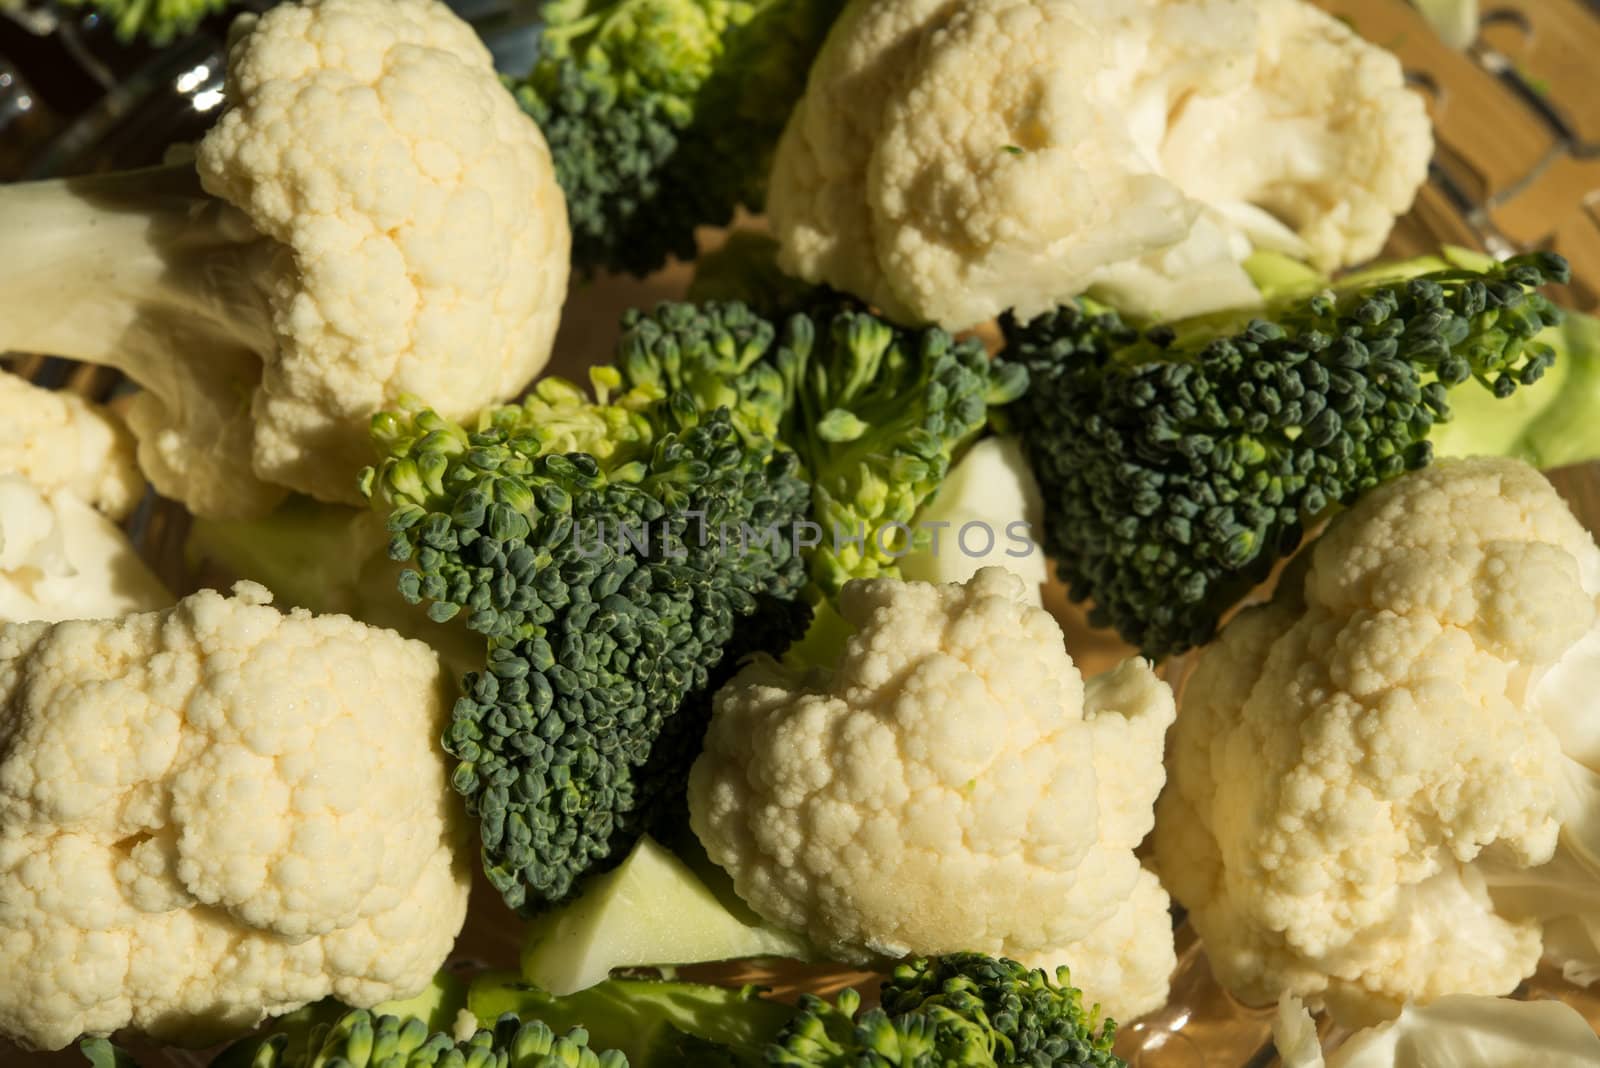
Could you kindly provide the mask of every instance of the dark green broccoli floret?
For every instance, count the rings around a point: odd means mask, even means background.
[[[1209,640],[1224,613],[1299,544],[1306,529],[1378,484],[1431,461],[1430,430],[1449,417],[1448,391],[1470,380],[1500,398],[1538,380],[1555,356],[1535,335],[1559,320],[1557,308],[1533,289],[1569,277],[1564,259],[1538,253],[1474,270],[1446,269],[1401,281],[1317,294],[1260,312],[1138,330],[1087,303],[1069,305],[1025,323],[1003,320],[1007,355],[1028,368],[1032,387],[1013,413],[1047,502],[1044,542],[1076,600],[1092,600],[1091,622],[1113,628],[1151,657],[1166,656]]]
[[[377,417],[373,430],[386,459],[364,476],[365,489],[388,511],[392,557],[413,564],[401,577],[401,594],[441,622],[464,612],[465,626],[487,638],[486,669],[466,675],[443,744],[458,761],[452,782],[479,818],[484,870],[510,906],[530,910],[566,899],[581,876],[621,858],[650,822],[676,804],[709,713],[708,693],[757,634],[769,651],[780,651],[805,629],[804,572],[791,529],[806,514],[807,490],[791,454],[741,439],[725,409],[702,414],[685,393],[588,400],[572,385],[546,379],[525,403],[490,410],[470,430],[414,408]],[[616,375],[601,370],[595,376],[603,394]]]
[[[956,339],[938,328],[911,330],[895,327],[846,298],[820,292],[776,326],[740,303],[665,304],[648,314],[632,310],[625,316],[617,366],[629,386],[659,391],[683,390],[705,405],[725,403],[744,432],[777,437],[801,458],[803,475],[811,481],[815,547],[810,554],[811,575],[821,592],[831,597],[848,579],[896,574],[895,561],[918,509],[936,492],[956,455],[984,429],[992,407],[1009,403],[1026,389],[1027,375],[1022,367],[990,358],[980,341]]]
[[[979,954],[965,953],[899,965],[881,989],[881,1007],[861,1013],[855,991],[845,991],[832,1004],[813,996],[803,996],[796,1018],[780,1033],[766,1054],[766,1064],[791,1068],[852,1068],[859,1065],[906,1068],[937,1065],[946,1068],[1047,1068],[1113,1068],[1126,1065],[1110,1051],[1115,1038],[1115,1022],[1099,1020],[1098,1009],[1086,1012],[1066,968],[1058,969],[1056,984],[1041,970]]]
[[[164,45],[176,38],[193,32],[204,18],[228,8],[233,0],[61,0],[64,7],[89,9],[110,22],[119,40],[126,42],[141,38],[154,45]]]
[[[566,195],[573,232],[573,260],[581,269],[605,268],[646,274],[670,257],[693,258],[696,226],[726,224],[740,204],[759,210],[772,154],[814,57],[845,0],[551,0],[545,4],[544,54],[533,70],[513,86],[522,105],[540,125],[551,148],[558,179]]]

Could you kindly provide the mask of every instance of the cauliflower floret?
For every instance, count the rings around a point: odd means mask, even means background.
[[[1175,960],[1165,893],[1132,853],[1152,824],[1152,804],[1163,780],[1162,741],[1176,711],[1170,691],[1143,661],[1133,660],[1085,687],[1052,617],[1031,602],[1021,578],[999,568],[983,568],[966,585],[875,580],[850,582],[840,596],[840,614],[855,629],[835,669],[801,676],[767,660],[752,663],[718,693],[704,752],[692,769],[689,786],[691,824],[713,860],[732,874],[738,894],[768,921],[806,933],[825,953],[847,960],[978,951],[1048,968],[1068,964],[1076,984],[1117,1018],[1128,1019],[1163,1005]]]
[[[355,476],[370,457],[369,418],[404,395],[425,396],[444,416],[461,417],[517,394],[547,363],[566,290],[571,238],[547,143],[499,79],[487,48],[467,24],[437,0],[301,0],[237,18],[229,37],[226,110],[198,147],[195,161],[144,171],[18,184],[0,189],[0,351],[41,352],[115,367],[144,388],[127,411],[143,470],[159,490],[199,514],[226,518],[267,514],[289,488],[327,501],[361,503]]]
[[[1563,931],[1576,918],[1600,916],[1600,869],[1583,850],[1557,852],[1558,838],[1600,827],[1600,765],[1593,752],[1563,752],[1563,732],[1587,730],[1599,677],[1600,549],[1538,472],[1513,460],[1479,459],[1443,462],[1377,489],[1337,521],[1281,583],[1273,602],[1243,612],[1203,655],[1189,682],[1169,750],[1169,786],[1157,807],[1155,858],[1164,882],[1192,917],[1219,980],[1244,1001],[1266,1005],[1286,992],[1326,1006],[1343,1021],[1368,1022],[1453,993],[1504,994],[1535,970],[1547,924]],[[1600,961],[1593,942],[1575,934],[1562,951]]]
[[[113,519],[124,520],[144,496],[145,482],[136,465],[134,441],[126,428],[106,410],[70,392],[42,388],[17,375],[0,371],[0,423],[8,429],[0,445],[0,474],[17,474],[45,493],[66,490]]]
[[[1325,1058],[1313,1019],[1298,1000],[1285,994],[1272,1029],[1284,1068],[1553,1068],[1591,1068],[1600,1062],[1600,1036],[1574,1007],[1552,1000],[1524,1000],[1453,994],[1425,1007],[1407,1006],[1396,1019],[1346,1038],[1336,1051]]]
[[[1027,319],[1088,289],[1105,288],[1131,311],[1170,317],[1248,302],[1256,295],[1239,263],[1253,246],[1303,255],[1325,270],[1373,256],[1424,180],[1433,144],[1423,102],[1405,87],[1399,62],[1304,0],[1142,0],[1118,5],[1065,0],[854,0],[835,25],[782,139],[771,178],[768,207],[786,271],[854,292],[897,318],[963,329],[1010,308]]]
[[[166,607],[173,598],[140,557],[119,528],[72,493],[63,490],[47,496],[20,475],[0,474],[0,623],[108,618]]]
[[[166,611],[108,621],[0,626],[0,976],[0,1032],[34,1048],[60,1048],[82,1033],[103,1034],[131,1025],[163,1038],[198,1044],[332,994],[360,1008],[420,992],[446,957],[465,916],[469,878],[455,805],[437,746],[449,705],[437,658],[426,646],[339,616],[281,615],[260,586],[241,582],[232,598],[204,590]]]

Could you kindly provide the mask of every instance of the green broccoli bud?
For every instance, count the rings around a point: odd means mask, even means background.
[[[937,490],[958,453],[984,430],[994,408],[1013,402],[1028,386],[1025,368],[989,357],[980,341],[958,339],[938,328],[910,330],[894,326],[843,296],[814,289],[776,325],[739,303],[663,304],[650,314],[634,311],[627,314],[617,364],[627,387],[654,391],[683,390],[706,404],[727,404],[743,434],[765,437],[775,435],[801,458],[803,474],[812,484],[812,515],[821,542],[808,554],[811,576],[820,593],[831,598],[848,579],[899,574],[894,562],[918,543],[911,520]]]
[[[578,1026],[558,1035],[545,1021],[533,1019],[526,1022],[511,1013],[500,1016],[491,1028],[480,1028],[463,1042],[446,1033],[432,1030],[424,1019],[352,1010],[330,1023],[317,1024],[304,1045],[291,1045],[289,1037],[280,1031],[258,1036],[236,1047],[251,1058],[237,1063],[237,1068],[627,1068],[628,1060],[621,1051],[595,1049],[587,1032]]]
[[[702,414],[688,394],[635,390],[611,399],[618,375],[608,368],[596,373],[601,400],[591,401],[569,383],[546,379],[525,403],[486,411],[471,430],[414,407],[377,416],[373,433],[386,459],[363,475],[363,488],[388,515],[391,557],[411,564],[400,577],[400,594],[440,623],[459,616],[487,641],[484,668],[466,675],[443,744],[457,762],[452,782],[479,820],[484,871],[511,907],[529,911],[564,901],[583,875],[617,862],[653,823],[682,809],[684,783],[709,715],[709,697],[751,641],[778,652],[805,629],[804,566],[794,548],[793,525],[805,516],[808,492],[792,455],[742,441],[726,408]]]
[[[1540,336],[1561,314],[1536,288],[1569,277],[1564,259],[1538,253],[1475,270],[1452,267],[1401,280],[1335,288],[1244,316],[1215,316],[1141,331],[1084,301],[1025,322],[1003,320],[1008,355],[1029,369],[1033,387],[1013,412],[1046,499],[1045,544],[1076,600],[1092,600],[1091,623],[1112,628],[1154,658],[1209,641],[1224,613],[1299,544],[1307,528],[1377,485],[1431,461],[1433,428],[1450,419],[1452,390],[1479,389],[1502,400],[1539,381],[1557,354]]]
[[[793,1015],[794,1007],[764,999],[755,987],[733,988],[694,983],[640,979],[611,979],[568,995],[556,997],[511,975],[490,973],[474,981],[469,992],[468,1008],[481,1019],[508,1013],[542,1020],[556,1028],[583,1026],[597,1044],[622,1051],[636,1068],[685,1065],[760,1064],[764,1048]]]
[[[811,558],[812,580],[831,598],[849,579],[899,575],[895,560],[923,544],[926,535],[910,526],[918,511],[937,491],[957,454],[984,431],[993,408],[1013,403],[1027,389],[1028,376],[1022,365],[992,359],[977,339],[958,340],[939,328],[904,331],[860,309],[847,307],[822,322],[815,335],[797,328],[793,345],[796,398],[782,436],[800,455],[812,481],[813,519],[822,529],[822,544]]]
[[[1066,968],[1058,969],[1055,983],[1042,971],[980,954],[964,953],[900,964],[881,988],[881,1007],[858,1015],[860,998],[847,990],[832,1003],[805,995],[793,1021],[776,1037],[766,1063],[794,1068],[842,1068],[862,1064],[901,1068],[933,1064],[955,1068],[1049,1065],[1058,1068],[1127,1068],[1111,1051],[1115,1038],[1115,1023],[1098,1019],[1098,1010],[1087,1012]]]
[[[573,260],[579,267],[649,273],[671,257],[693,259],[697,226],[727,224],[738,205],[760,210],[770,159],[814,57],[845,0],[552,0],[545,5],[544,54],[531,72],[511,84],[525,110],[538,122],[552,151],[558,180],[566,194],[573,233]]]
[[[1503,399],[1486,390],[1454,390],[1450,397],[1452,416],[1449,422],[1435,427],[1429,438],[1437,456],[1497,455],[1519,459],[1544,470],[1600,459],[1600,319],[1568,310],[1562,322],[1543,331],[1536,340],[1552,348],[1556,360],[1537,383]]]
[[[617,347],[616,366],[628,388],[658,395],[682,391],[691,396],[701,411],[729,408],[735,426],[747,441],[770,441],[778,437],[792,401],[790,380],[783,369],[792,361],[791,339],[786,335],[780,344],[778,328],[742,303],[663,303],[652,314],[630,309],[622,318],[622,335]]]

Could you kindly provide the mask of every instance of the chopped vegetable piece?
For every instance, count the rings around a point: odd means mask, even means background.
[[[371,456],[366,431],[370,416],[408,391],[428,390],[432,404],[456,417],[515,396],[548,360],[568,281],[570,235],[547,145],[497,77],[489,51],[469,26],[438,0],[301,0],[237,20],[227,69],[227,106],[199,144],[195,163],[0,186],[0,353],[42,353],[113,367],[143,388],[127,409],[141,467],[157,490],[197,514],[230,518],[265,515],[291,490],[357,505],[353,476]]]
[[[855,990],[843,990],[832,1003],[807,994],[797,1007],[766,1001],[754,992],[670,982],[614,980],[564,998],[491,976],[474,983],[468,1002],[478,1015],[505,1013],[546,1021],[551,1027],[583,1026],[594,1043],[624,1051],[635,1068],[756,1068],[763,1065],[817,1068],[1127,1068],[1111,1051],[1117,1027],[1084,1004],[1065,967],[1049,973],[979,954],[961,953],[938,959],[909,961],[896,967],[881,989],[881,1007],[863,1012]]]
[[[761,209],[770,158],[811,63],[844,0],[552,0],[544,4],[543,58],[516,86],[518,98],[549,139],[559,181],[566,194],[573,232],[573,261],[579,269],[605,268],[643,274],[660,267],[670,255],[687,261],[696,255],[695,228],[728,224],[738,206]]]
[[[1175,960],[1167,894],[1133,854],[1150,829],[1163,777],[1163,739],[1176,713],[1171,689],[1136,657],[1086,682],[1064,649],[1060,628],[1015,575],[991,566],[963,585],[937,586],[888,578],[846,584],[838,599],[842,621],[852,629],[841,655],[827,662],[784,664],[757,657],[717,694],[714,715],[688,785],[691,824],[710,858],[732,876],[736,891],[768,922],[803,932],[829,957],[867,965],[881,959],[973,949],[1049,968],[1068,962],[1089,996],[1125,1019],[1163,1006]]]
[[[1154,658],[1209,641],[1224,613],[1300,543],[1304,531],[1378,484],[1431,461],[1430,431],[1451,416],[1451,389],[1483,390],[1503,399],[1538,381],[1557,356],[1538,336],[1561,315],[1536,288],[1568,279],[1567,262],[1552,254],[1535,254],[1474,270],[1451,268],[1397,282],[1377,282],[1291,300],[1274,307],[1136,330],[1111,312],[1078,302],[1028,322],[1004,320],[1008,357],[1027,367],[1033,385],[1012,413],[1045,496],[1045,542],[1075,600],[1092,600],[1091,623],[1112,628]]]
[[[374,435],[386,459],[364,476],[366,490],[389,519],[392,557],[412,564],[401,576],[401,593],[440,623],[462,614],[467,627],[487,639],[485,667],[464,677],[444,746],[458,760],[452,781],[480,822],[484,869],[509,906],[531,911],[566,900],[584,874],[617,864],[651,823],[682,809],[682,787],[703,733],[710,693],[747,649],[781,649],[805,629],[804,566],[794,547],[793,527],[807,512],[807,490],[792,454],[741,439],[726,409],[702,415],[687,395],[629,392],[609,400],[619,376],[604,368],[595,373],[599,402],[559,379],[544,379],[524,404],[488,410],[467,428],[416,406],[374,418]]]
[[[719,895],[707,881],[649,836],[644,836],[620,867],[590,881],[580,896],[559,909],[534,918],[525,930],[521,971],[527,981],[556,995],[570,994],[604,981],[613,969],[634,966],[674,965],[765,956],[805,959],[812,954],[804,939],[766,924],[734,895],[729,885]],[[712,872],[726,884],[726,875],[712,866]]]
[[[1243,610],[1199,656],[1168,744],[1169,781],[1158,805],[1153,841],[1155,868],[1191,917],[1219,982],[1241,1001],[1262,1006],[1293,993],[1348,1026],[1362,1026],[1450,994],[1510,994],[1544,960],[1585,985],[1600,975],[1600,735],[1595,730],[1594,699],[1600,681],[1600,548],[1546,479],[1520,461],[1486,457],[1443,461],[1382,486],[1336,518],[1281,579],[1272,602]]]
[[[1012,363],[991,359],[979,340],[959,340],[939,329],[909,330],[894,326],[848,299],[814,290],[804,311],[790,313],[777,326],[740,304],[664,304],[651,313],[626,314],[617,364],[627,384],[657,391],[687,390],[702,409],[725,403],[746,435],[775,435],[801,458],[801,473],[811,482],[814,545],[809,555],[810,575],[822,593],[830,598],[851,578],[898,574],[896,559],[929,541],[929,532],[910,526],[920,509],[937,492],[955,457],[984,431],[993,408],[1011,403],[1028,388],[1026,371]]]

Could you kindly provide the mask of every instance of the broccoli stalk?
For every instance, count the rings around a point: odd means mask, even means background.
[[[459,1042],[442,1032],[440,1006],[457,1004],[449,978],[435,984],[440,997],[420,999],[417,1016],[404,1002],[348,1012],[332,1001],[317,1004],[227,1048],[212,1061],[211,1068],[663,1068],[759,1068],[764,1065],[791,1068],[1127,1068],[1112,1051],[1117,1025],[1084,1004],[1065,967],[1054,974],[981,954],[961,953],[900,963],[880,987],[880,1006],[863,1012],[861,995],[847,988],[831,1001],[805,994],[796,1006],[768,1000],[754,986],[738,989],[672,981],[616,978],[559,998],[504,973],[482,974],[470,984],[465,1005],[477,1021],[496,1021]],[[133,1059],[103,1039],[86,1039],[79,1045],[95,1068],[137,1068]]]
[[[1565,260],[1538,253],[1475,269],[1452,267],[1393,282],[1389,268],[1307,297],[1289,297],[1267,309],[1138,330],[1088,303],[1070,305],[1026,323],[1005,319],[1006,355],[1028,367],[1033,385],[1014,415],[1047,502],[1046,544],[1075,600],[1092,600],[1091,622],[1112,628],[1154,658],[1209,641],[1224,613],[1301,542],[1304,532],[1375,485],[1430,462],[1435,427],[1449,422],[1456,396],[1477,392],[1501,402],[1539,381],[1557,357],[1545,331],[1561,319],[1558,310],[1534,289],[1569,277]],[[1480,412],[1466,425],[1474,452],[1490,440],[1494,412]],[[1597,397],[1561,392],[1564,426]],[[1589,443],[1563,451],[1564,459],[1588,451]]]
[[[583,875],[618,862],[652,823],[681,810],[685,778],[709,716],[709,696],[745,650],[780,651],[805,628],[804,567],[793,547],[793,527],[805,514],[808,493],[791,454],[741,439],[726,409],[702,414],[687,394],[631,391],[612,397],[621,376],[608,367],[593,372],[597,400],[561,380],[545,379],[524,403],[486,411],[469,429],[417,406],[374,417],[374,436],[385,459],[363,474],[364,490],[388,516],[392,558],[412,564],[400,577],[401,594],[441,624],[457,616],[487,641],[484,668],[466,675],[443,744],[458,761],[452,782],[479,818],[485,873],[511,907],[529,911],[566,900]]]
[[[583,269],[604,268],[644,274],[662,265],[668,257],[694,258],[696,226],[728,224],[739,205],[761,209],[771,156],[814,57],[845,0],[551,0],[545,4],[544,55],[532,71],[513,85],[524,108],[540,125],[551,148],[558,179],[566,194],[573,233],[573,263]]]
[[[850,1068],[854,1066],[966,1068],[1049,1065],[1058,1068],[1126,1068],[1112,1052],[1116,1025],[1086,1008],[1065,967],[1053,977],[1007,960],[967,953],[901,963],[880,987],[880,1007],[864,1011],[858,992],[846,988],[832,1002],[807,994],[793,1007],[761,998],[754,989],[737,990],[675,982],[614,979],[561,999],[507,977],[486,976],[473,983],[468,1007],[483,1019],[505,1014],[544,1021],[552,1028],[584,1026],[594,1042],[624,1052],[633,1068],[672,1068],[690,1064],[713,1068],[755,1068],[764,1064],[797,1068]]]
[[[106,175],[10,185],[0,189],[0,243],[8,252],[0,261],[0,288],[7,294],[0,322],[0,353],[44,353],[114,368],[143,387],[127,414],[140,442],[140,464],[165,493],[183,485],[202,495],[185,501],[198,512],[265,512],[284,492],[259,480],[250,465],[254,428],[249,409],[251,392],[262,376],[263,358],[277,347],[263,283],[278,246],[257,233],[237,210],[203,192],[195,168],[188,164]],[[166,448],[162,442],[182,439],[186,447]]]

